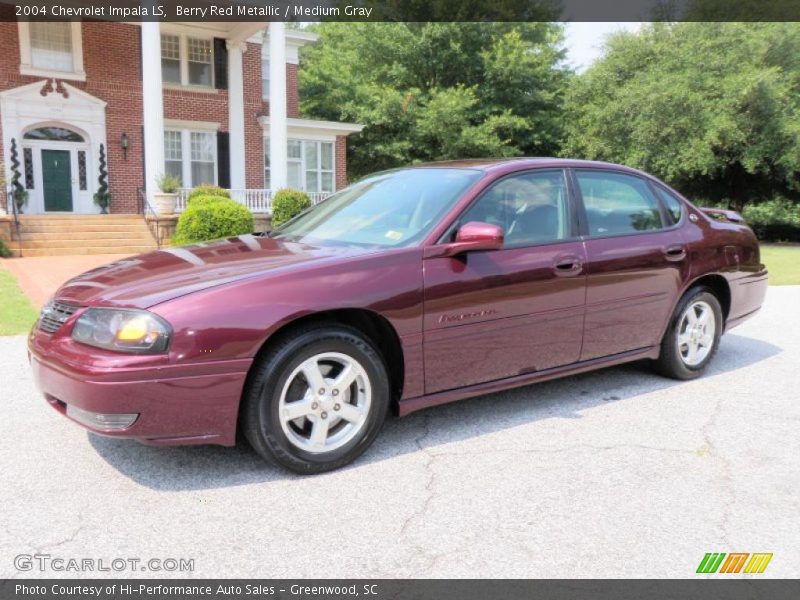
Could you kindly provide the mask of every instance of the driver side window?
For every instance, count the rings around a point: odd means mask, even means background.
[[[510,248],[558,241],[570,238],[570,224],[565,175],[561,169],[548,171],[533,171],[510,176],[497,183],[488,190],[470,207],[465,211],[460,220],[461,224],[473,221],[486,222],[500,226],[505,234],[505,247]]]

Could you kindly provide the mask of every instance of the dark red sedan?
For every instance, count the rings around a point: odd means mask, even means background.
[[[390,406],[401,415],[454,400],[634,360],[651,359],[662,374],[684,380],[701,375],[717,349],[721,334],[760,309],[768,281],[755,236],[735,212],[699,209],[661,182],[632,168],[556,158],[442,163],[379,173],[352,185],[266,236],[248,235],[224,241],[165,249],[98,268],[66,283],[45,307],[28,340],[37,385],[53,407],[94,432],[156,444],[234,444],[240,430],[259,454],[299,473],[319,472],[345,465],[362,453],[376,438]]]

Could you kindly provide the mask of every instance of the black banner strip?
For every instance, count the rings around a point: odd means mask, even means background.
[[[105,600],[341,600],[356,598],[367,600],[566,600],[642,600],[646,599],[705,600],[751,600],[755,599],[794,600],[800,596],[800,580],[774,580],[740,576],[726,578],[713,577],[693,580],[436,580],[304,580],[212,579],[120,580],[108,579],[86,580],[0,580],[0,598],[7,600],[83,600],[91,598]]]
[[[208,22],[321,21],[370,22],[445,22],[580,21],[584,22],[695,21],[800,21],[800,2],[796,0],[386,0],[304,0],[298,1],[276,0],[36,0],[0,0],[0,21],[37,20],[41,21],[94,19],[127,22],[156,21]]]

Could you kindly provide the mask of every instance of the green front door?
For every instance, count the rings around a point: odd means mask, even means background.
[[[44,194],[44,205],[45,211],[64,212],[69,212],[73,211],[71,165],[70,152],[66,150],[41,150]]]

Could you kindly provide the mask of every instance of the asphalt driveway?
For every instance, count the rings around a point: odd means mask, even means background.
[[[705,552],[770,552],[775,555],[763,576],[798,577],[800,567],[800,287],[771,288],[762,314],[726,336],[709,375],[688,384],[662,379],[638,363],[426,410],[402,420],[390,419],[376,445],[350,468],[321,476],[297,477],[265,465],[250,450],[208,447],[155,448],[90,435],[54,412],[37,394],[30,379],[23,338],[0,338],[0,381],[2,385],[0,519],[0,577],[60,576],[60,572],[17,571],[14,556],[41,553],[66,559],[194,558],[194,577],[692,577]],[[163,576],[159,573],[125,570],[119,575]]]

